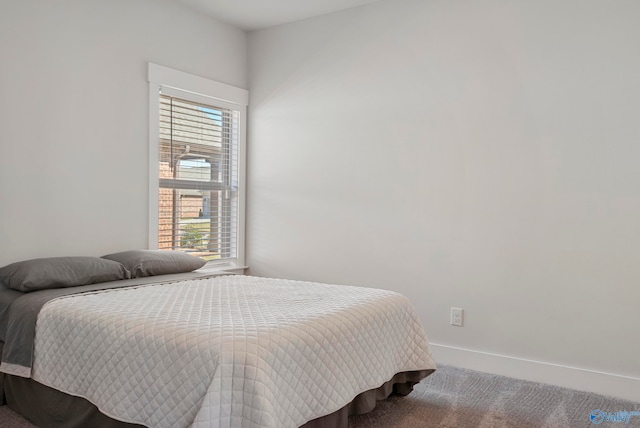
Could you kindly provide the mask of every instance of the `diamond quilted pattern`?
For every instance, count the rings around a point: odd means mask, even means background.
[[[334,412],[349,402],[359,393],[379,386],[400,371],[435,368],[422,326],[412,306],[404,296],[385,290],[243,276],[225,276],[104,291],[60,298],[45,305],[38,318],[34,354],[33,379],[73,395],[85,397],[105,413],[117,419],[157,427],[297,427],[312,419]]]

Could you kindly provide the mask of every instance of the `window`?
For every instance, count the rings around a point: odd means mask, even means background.
[[[151,115],[150,134],[151,171],[150,176],[150,248],[167,249],[185,251],[209,261],[211,265],[218,264],[231,267],[242,267],[244,262],[244,136],[246,109],[246,91],[166,68],[150,64],[149,71]]]

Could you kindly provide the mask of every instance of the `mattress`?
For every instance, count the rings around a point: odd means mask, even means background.
[[[63,296],[45,303],[39,313],[35,333],[33,366],[30,374],[35,381],[71,395],[86,398],[108,416],[121,421],[155,427],[298,427],[312,420],[335,412],[364,391],[375,389],[392,379],[397,372],[435,370],[422,326],[412,306],[403,295],[384,290],[242,276],[219,277],[165,282]]]

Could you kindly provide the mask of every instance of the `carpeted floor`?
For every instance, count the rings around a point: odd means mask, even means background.
[[[34,426],[23,418],[11,410],[6,405],[0,407],[0,427],[13,428],[33,428]]]
[[[414,391],[406,397],[392,397],[379,403],[372,413],[350,418],[350,428],[384,427],[389,428],[439,427],[502,428],[570,428],[591,427],[599,423],[605,427],[617,426],[640,427],[640,404],[588,393],[448,366],[441,365],[435,373],[414,387]],[[631,416],[626,424],[601,419],[616,412],[638,412],[638,416]],[[591,421],[591,413],[597,411],[608,413],[593,413],[594,422]]]
[[[469,428],[576,428],[599,425],[603,427],[640,427],[640,404],[598,395],[503,377],[449,366],[440,366],[435,373],[416,386],[411,394],[405,397],[394,396],[379,403],[374,412],[350,418],[349,428],[425,428],[434,427]],[[5,406],[0,408],[0,427],[11,428],[33,428],[33,426]],[[623,412],[637,412],[639,415],[629,415],[628,423],[623,420],[603,419],[609,416],[619,419],[625,416]]]

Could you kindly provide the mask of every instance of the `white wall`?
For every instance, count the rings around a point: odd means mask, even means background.
[[[101,255],[107,252],[136,248],[146,248],[148,231],[148,105],[147,62],[152,62],[240,87],[247,87],[247,59],[246,32],[203,16],[172,0],[62,0],[56,1],[0,0],[0,266],[26,258],[65,255]]]
[[[418,310],[441,361],[452,361],[454,352],[465,355],[457,363],[640,400],[640,310],[640,58],[638,54],[640,1],[552,0],[530,2],[389,0],[335,14],[249,34],[249,84],[251,92],[249,127],[248,263],[252,274],[388,288],[409,295]],[[573,383],[558,376],[546,380],[545,364],[575,367],[574,374],[595,375]],[[448,325],[450,306],[465,308],[465,327],[457,328]],[[521,371],[507,373],[505,357],[516,358]],[[595,372],[606,372],[607,381],[597,381]],[[479,361],[488,355],[494,358],[483,366]]]

